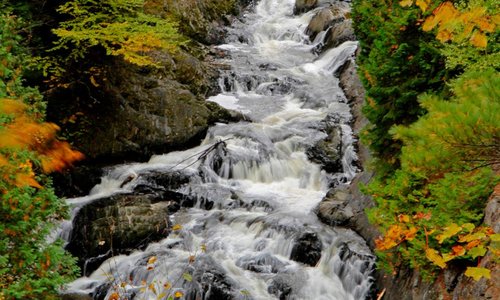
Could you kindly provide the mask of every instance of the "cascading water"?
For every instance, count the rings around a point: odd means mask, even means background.
[[[152,157],[149,162],[115,167],[88,196],[69,200],[72,205],[79,207],[105,195],[130,191],[142,183],[140,174],[151,172],[178,172],[189,176],[189,182],[175,191],[200,200],[194,207],[181,209],[170,217],[171,223],[183,226],[159,242],[150,244],[144,250],[110,258],[89,276],[78,279],[68,287],[72,291],[110,296],[117,293],[122,299],[166,299],[180,291],[185,299],[364,299],[370,291],[373,257],[364,241],[350,230],[325,226],[317,219],[314,210],[334,182],[349,182],[356,173],[352,133],[348,124],[351,118],[349,106],[333,74],[355,52],[357,42],[346,42],[318,57],[312,51],[317,45],[310,43],[304,32],[315,11],[298,16],[292,15],[295,0],[261,0],[240,22],[231,28],[227,44],[218,47],[228,53],[225,63],[231,66],[220,78],[221,94],[207,99],[228,108],[240,111],[247,116],[247,121],[231,124],[218,124],[210,129],[203,143],[196,148]],[[308,160],[306,150],[326,137],[320,125],[327,117],[335,121],[341,129],[342,149],[341,171],[330,175]],[[200,203],[212,203],[209,210]],[[65,225],[65,236],[71,226]]]

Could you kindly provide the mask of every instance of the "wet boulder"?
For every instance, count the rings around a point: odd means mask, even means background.
[[[73,227],[67,248],[73,255],[77,257],[85,275],[89,274],[94,270],[106,259],[114,255],[130,252],[135,249],[143,248],[152,242],[158,241],[168,236],[170,229],[169,214],[178,210],[182,195],[171,193],[169,195],[159,194],[136,195],[132,194],[120,194],[96,200],[80,208],[73,221]]]
[[[328,136],[324,139],[319,141],[319,142],[307,149],[306,154],[311,161],[320,164],[323,169],[328,172],[331,173],[341,172],[342,170],[341,157],[342,159],[342,132],[340,127],[336,125],[331,122],[326,121],[324,127],[324,131]]]
[[[316,7],[318,0],[296,0],[295,6],[294,9],[294,14],[300,14],[308,11]]]
[[[276,274],[268,283],[268,293],[276,296],[276,298],[281,300],[290,299],[295,299],[294,294],[293,296],[294,291],[300,290],[303,287],[304,283],[307,279],[307,275],[303,271],[297,270],[292,271],[294,272],[280,273]]]
[[[268,287],[268,292],[273,295],[275,295],[278,299],[282,300],[289,299],[289,295],[292,293],[293,289],[291,282],[294,280],[290,274],[278,274],[281,276],[276,276],[271,282],[271,283]]]
[[[228,300],[234,299],[240,294],[237,283],[226,275],[224,269],[220,266],[211,258],[205,255],[198,256],[191,269],[192,276],[192,280],[189,284],[185,298],[185,299]]]
[[[306,30],[306,34],[309,36],[311,41],[313,41],[319,33],[327,29],[334,24],[339,23],[345,20],[344,12],[340,9],[336,7],[332,6],[323,8],[318,12],[314,16],[311,20]]]
[[[356,41],[356,38],[352,24],[351,18],[346,20],[335,24],[327,30],[326,36],[324,41],[324,45],[323,49],[335,48],[336,47],[347,41]]]
[[[239,259],[235,264],[240,267],[247,270],[259,273],[277,273],[282,270],[287,266],[287,263],[282,262],[281,260],[274,256],[269,253],[264,253],[254,256],[245,256]]]
[[[291,253],[290,259],[299,262],[312,266],[316,265],[320,259],[323,245],[317,234],[312,232],[306,232],[297,239],[296,240]]]
[[[348,204],[351,199],[351,194],[347,190],[343,189],[337,189],[329,191],[325,198],[326,200],[322,201],[319,205],[318,213],[318,217],[325,223],[331,225],[347,225],[351,221],[354,216],[353,208]]]

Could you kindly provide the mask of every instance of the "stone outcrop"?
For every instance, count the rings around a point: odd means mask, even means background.
[[[154,154],[189,148],[198,144],[205,135],[207,129],[216,122],[229,122],[239,120],[240,116],[224,109],[215,103],[204,101],[208,96],[218,92],[217,80],[218,76],[217,66],[212,64],[208,45],[223,42],[225,35],[224,29],[233,17],[228,14],[236,14],[253,1],[245,0],[238,1],[224,0],[200,0],[198,1],[163,1],[164,9],[185,21],[180,29],[193,40],[190,44],[172,53],[164,52],[150,53],[158,65],[154,67],[141,67],[129,64],[118,57],[107,56],[98,49],[89,55],[88,62],[74,68],[74,74],[68,74],[70,84],[57,86],[47,91],[48,106],[47,113],[48,120],[62,126],[62,133],[72,144],[75,148],[85,154],[86,160],[78,164],[84,167],[55,177],[55,186],[61,196],[73,197],[87,194],[95,180],[85,180],[94,176],[97,167],[130,161],[144,161]],[[159,10],[151,13],[164,14]]]
[[[347,41],[355,41],[356,37],[354,31],[352,27],[352,20],[348,19],[343,22],[336,23],[331,26],[328,30],[325,37],[324,44],[324,49],[334,48]]]
[[[345,28],[345,30],[349,30],[349,27],[340,27],[335,30],[335,34],[330,34],[332,28],[343,23],[346,19],[346,15],[347,15],[349,11],[349,7],[344,2],[336,1],[326,2],[318,5],[323,6],[313,17],[309,23],[306,32],[312,42],[319,33],[323,31],[328,30],[327,37],[332,40],[337,36],[341,35],[341,28]]]
[[[214,260],[208,256],[201,255],[201,256],[197,258],[192,268],[193,280],[189,285],[194,285],[194,288],[189,288],[190,293],[186,295],[186,299],[226,300],[236,299],[239,292],[237,283],[227,276],[223,268],[216,264]]]
[[[133,195],[121,194],[97,200],[81,208],[73,222],[73,229],[67,250],[80,259],[79,263],[85,275],[89,274],[105,260],[111,256],[129,252],[135,249],[141,249],[149,243],[165,238],[170,233],[170,224],[167,216],[179,209],[179,199],[157,195]]]
[[[312,266],[315,266],[321,258],[321,253],[323,245],[321,241],[318,237],[316,233],[310,232],[306,232],[299,237],[295,242],[294,246],[293,246],[290,259],[299,262]]]
[[[73,220],[72,229],[66,249],[78,258],[82,270],[86,275],[90,273],[106,259],[112,256],[129,252],[135,249],[141,249],[150,243],[166,238],[170,232],[170,226],[169,215],[177,211],[182,207],[191,207],[198,201],[190,197],[173,191],[189,181],[189,175],[178,172],[164,172],[153,171],[141,174],[136,177],[124,179],[122,186],[135,179],[135,184],[131,192],[118,194],[94,200],[77,209],[76,214]]]
[[[318,0],[296,0],[296,3],[294,9],[294,13],[296,14],[300,14],[310,10],[317,6]]]
[[[310,160],[319,164],[326,172],[335,173],[341,171],[342,143],[342,132],[340,127],[330,120],[332,118],[328,117],[322,122],[322,129],[327,135],[326,139],[321,140],[306,151],[306,154]]]

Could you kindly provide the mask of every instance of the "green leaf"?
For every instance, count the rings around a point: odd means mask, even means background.
[[[437,239],[440,244],[444,242],[446,240],[452,237],[458,233],[462,230],[462,227],[458,226],[458,225],[454,223],[449,226],[444,228],[444,230],[441,234],[437,236]]]
[[[478,267],[468,267],[465,273],[466,276],[472,277],[475,281],[479,281],[482,277],[489,279],[491,278],[491,273],[489,269]]]
[[[468,254],[474,259],[479,256],[481,257],[485,255],[487,251],[487,250],[484,246],[480,245],[478,246],[473,248],[469,250],[468,249]]]
[[[462,227],[465,231],[470,232],[473,230],[474,230],[475,226],[474,224],[470,223],[465,223],[467,224],[463,224]]]
[[[188,273],[184,273],[183,276],[183,277],[186,281],[191,282],[192,280],[192,275]]]
[[[499,242],[500,240],[500,234],[494,234],[490,236],[491,241],[494,242]]]

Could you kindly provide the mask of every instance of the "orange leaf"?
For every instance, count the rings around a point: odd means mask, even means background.
[[[464,247],[459,245],[457,245],[452,247],[452,251],[454,256],[460,256],[464,255],[466,251]]]
[[[465,249],[468,250],[469,250],[479,245],[482,242],[479,240],[475,240],[470,242],[466,245]]]
[[[413,240],[416,235],[417,229],[418,228],[412,227],[410,229],[405,232],[405,239],[409,241]]]
[[[470,40],[471,44],[476,47],[481,48],[486,48],[487,44],[487,39],[486,35],[479,31],[475,31],[472,36]]]
[[[112,293],[108,299],[109,300],[120,300],[119,294],[117,292],[113,292],[115,293]]]
[[[29,186],[38,188],[42,188],[42,187],[34,178],[34,174],[32,173],[33,174],[19,173],[21,174],[17,174],[16,177],[14,184],[15,185],[18,187]]]

